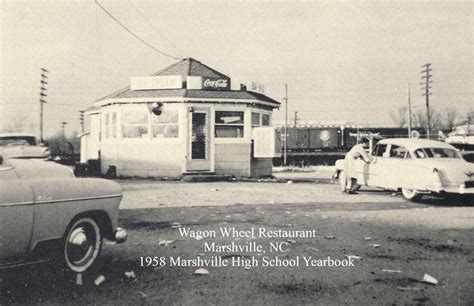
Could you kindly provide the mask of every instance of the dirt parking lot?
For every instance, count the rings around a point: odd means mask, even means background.
[[[92,303],[178,305],[217,304],[241,305],[354,304],[411,304],[472,305],[474,301],[474,259],[474,208],[427,197],[422,203],[411,203],[390,192],[364,189],[357,195],[343,195],[334,184],[254,182],[230,182],[192,183],[139,180],[121,180],[124,193],[119,223],[129,231],[129,240],[123,245],[105,245],[100,261],[95,269],[83,275],[83,286],[74,285],[74,276],[53,271],[50,263],[4,271],[0,278],[1,292],[0,303],[68,303],[87,304]],[[194,275],[199,266],[170,266],[169,258],[208,259],[219,256],[230,261],[236,258],[248,259],[255,258],[261,265],[263,257],[286,259],[301,258],[299,266],[266,267],[262,265],[250,267],[204,267],[210,274]],[[285,231],[314,230],[315,238],[231,238],[222,237],[195,239],[182,236],[182,228],[198,231],[218,231],[222,228],[280,230]],[[248,245],[253,242],[267,250],[271,241],[285,243],[288,251],[270,254],[261,251],[235,252],[205,252],[204,243]],[[354,267],[306,267],[302,257],[320,259],[353,259]],[[142,266],[141,262],[146,256],[166,258],[167,265]],[[426,273],[438,280],[438,285],[421,282]],[[97,287],[94,282],[101,274],[106,280]],[[133,272],[136,277],[127,277],[124,272]]]

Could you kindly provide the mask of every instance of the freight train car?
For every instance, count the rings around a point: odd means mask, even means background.
[[[408,137],[407,128],[359,128],[351,126],[301,126],[299,127],[291,127],[287,128],[287,164],[304,165],[312,165],[323,164],[332,165],[337,159],[344,158],[346,152],[358,142],[358,138],[363,137],[360,135],[377,135],[383,138],[399,138]],[[424,137],[422,128],[416,128],[412,130],[412,137]],[[281,165],[283,162],[282,158],[274,158],[274,165]],[[284,145],[284,135],[283,128],[280,129],[282,139],[281,144]],[[282,146],[282,153],[284,149]]]
[[[357,135],[368,134],[376,134],[384,138],[408,138],[408,133],[407,128],[389,128],[385,127],[381,128],[361,128],[349,127],[344,129],[344,147],[349,149],[357,143]],[[424,129],[420,128],[413,128],[411,132],[413,138],[425,138]]]
[[[293,127],[287,129],[288,138],[287,147],[289,151],[296,152],[321,151],[333,151],[341,148],[341,133],[340,128],[332,127],[328,128],[322,127]]]

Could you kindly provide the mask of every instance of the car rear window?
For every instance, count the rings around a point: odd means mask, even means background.
[[[473,163],[474,163],[474,153],[470,153],[468,154],[464,154],[463,157],[466,161]]]
[[[419,159],[428,158],[455,158],[459,160],[460,156],[457,151],[453,149],[441,148],[421,148],[414,151],[416,158],[421,158]]]

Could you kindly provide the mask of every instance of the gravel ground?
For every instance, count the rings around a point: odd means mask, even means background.
[[[252,305],[292,305],[305,304],[336,305],[344,303],[355,304],[417,304],[470,305],[474,304],[474,259],[474,211],[472,206],[465,206],[434,198],[427,198],[421,203],[406,202],[401,196],[378,190],[364,189],[357,195],[342,195],[335,184],[252,182],[201,183],[159,182],[143,180],[121,180],[124,196],[119,223],[129,231],[129,240],[123,245],[105,245],[100,261],[95,269],[83,275],[84,286],[75,286],[73,276],[55,271],[50,263],[4,271],[0,278],[1,293],[0,304],[20,303],[95,304],[110,303],[119,304],[188,305],[207,304]],[[333,258],[342,260],[354,255],[354,267],[306,267],[300,261],[300,266],[294,267],[207,267],[208,275],[193,275],[198,267],[140,266],[140,258],[146,256],[190,258],[210,258],[218,254],[229,260],[237,257],[247,259],[255,258],[261,264],[262,257],[292,259],[311,256],[317,259]],[[217,230],[232,227],[241,230],[253,228],[271,230],[315,230],[316,236],[312,238],[279,238],[231,239],[220,236],[199,240],[181,236],[179,228],[198,230]],[[253,242],[264,247],[267,252],[238,252],[204,253],[204,243],[228,244],[232,242],[242,245]],[[285,242],[288,252],[268,253],[269,242]],[[434,285],[422,282],[424,274],[432,275],[439,283]],[[93,284],[98,275],[106,276],[104,283],[99,286]],[[124,273],[134,271],[136,278],[127,278]]]

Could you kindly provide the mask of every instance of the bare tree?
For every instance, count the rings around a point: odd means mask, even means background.
[[[430,108],[430,134],[439,130],[442,128],[442,122],[440,113],[435,110],[434,108]],[[413,125],[414,127],[423,128],[426,132],[427,124],[427,120],[426,111],[424,110],[417,110],[413,115]]]
[[[11,119],[6,121],[2,126],[0,130],[0,132],[12,133],[21,132],[30,132],[34,131],[35,127],[35,125],[28,119],[26,115],[22,114],[18,114],[12,118]]]
[[[456,121],[458,117],[457,111],[455,108],[451,107],[446,107],[444,113],[444,123],[443,128],[450,130],[454,130],[453,129],[456,123]]]
[[[399,107],[396,112],[391,112],[390,115],[391,118],[397,126],[397,127],[402,128],[406,126],[407,124],[407,111],[408,111],[407,107]]]
[[[471,109],[470,109],[463,118],[460,123],[463,124],[470,125],[474,125],[474,111]]]

